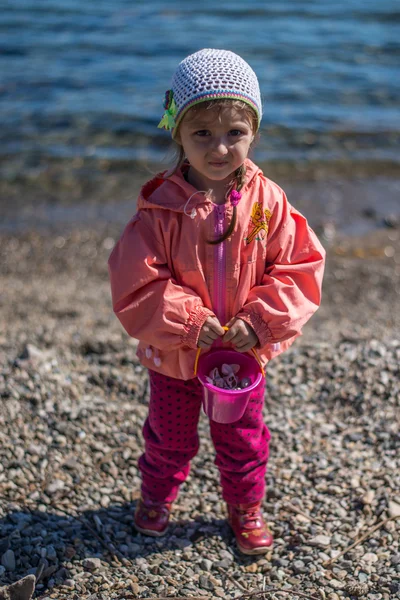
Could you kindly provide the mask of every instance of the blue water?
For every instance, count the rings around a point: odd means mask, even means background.
[[[156,127],[161,117],[163,96],[176,66],[186,55],[204,47],[215,47],[233,50],[243,56],[258,74],[264,105],[261,137],[256,153],[257,160],[306,161],[347,158],[353,161],[397,161],[400,133],[400,84],[399,69],[400,47],[400,3],[394,0],[292,0],[192,1],[76,0],[2,0],[0,4],[0,156],[3,166],[14,157],[94,157],[155,162],[164,157],[169,135]]]

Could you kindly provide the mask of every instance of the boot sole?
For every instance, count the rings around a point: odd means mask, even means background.
[[[241,553],[245,554],[246,555],[258,555],[265,554],[270,550],[272,549],[272,544],[269,546],[262,547],[251,549],[244,548],[237,543],[237,546]]]
[[[152,537],[160,537],[164,536],[167,532],[168,530],[168,526],[165,530],[158,532],[160,531],[149,530],[142,528],[133,523],[135,529],[142,534]]]

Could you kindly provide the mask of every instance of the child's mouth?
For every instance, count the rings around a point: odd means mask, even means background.
[[[209,164],[210,165],[214,167],[223,167],[227,165],[229,163],[225,162],[216,162],[210,161]]]

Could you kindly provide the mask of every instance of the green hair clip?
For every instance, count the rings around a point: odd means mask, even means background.
[[[174,129],[176,123],[174,118],[177,112],[177,108],[175,102],[173,98],[173,90],[167,90],[165,94],[165,99],[163,104],[165,112],[159,124],[158,123],[158,128],[162,128],[166,130]]]

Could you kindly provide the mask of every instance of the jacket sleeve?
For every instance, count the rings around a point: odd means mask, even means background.
[[[245,304],[237,316],[252,326],[259,339],[259,346],[262,347],[269,343],[283,342],[300,333],[303,326],[317,309],[321,301],[321,290],[325,259],[325,251],[314,232],[308,225],[306,219],[288,203],[282,191],[282,200],[276,205],[270,223],[267,242],[265,271],[260,285],[253,287]]]
[[[113,308],[114,312],[129,335],[160,350],[173,349],[184,346],[196,348],[201,328],[208,316],[214,314],[210,310],[204,307],[201,298],[190,288],[180,285],[174,279],[168,267],[165,247],[160,236],[150,225],[148,216],[141,211],[129,222],[111,254],[108,262]]]

